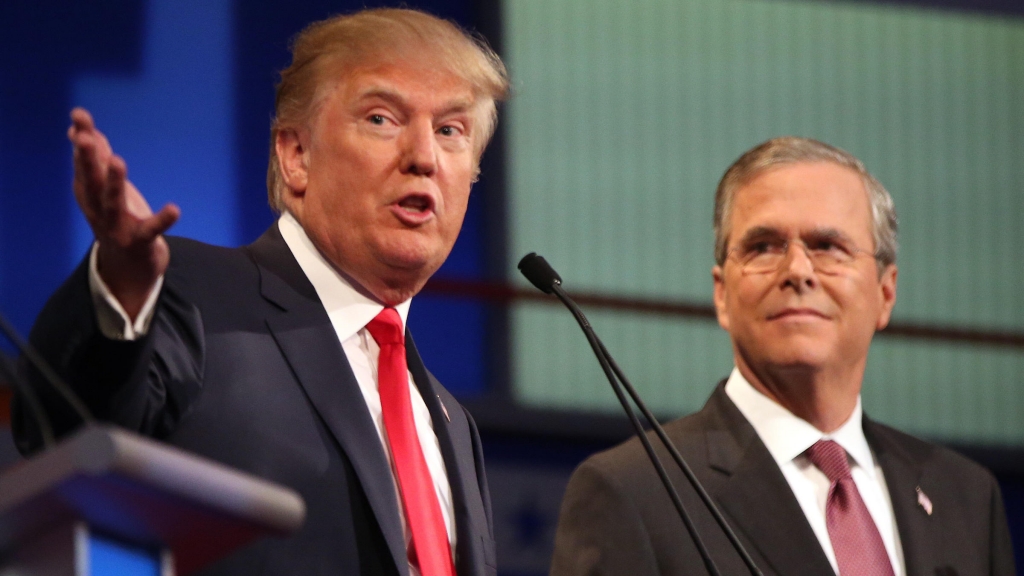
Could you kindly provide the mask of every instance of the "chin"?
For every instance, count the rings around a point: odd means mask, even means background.
[[[776,338],[766,352],[766,357],[771,363],[781,367],[812,367],[822,365],[830,355],[830,347],[823,345],[821,338],[807,337]]]
[[[821,357],[804,355],[802,356],[791,356],[771,358],[768,362],[778,369],[787,370],[797,370],[801,371],[814,370],[824,365],[824,361]]]
[[[440,266],[444,260],[432,252],[404,250],[405,251],[394,251],[381,254],[379,260],[387,269],[392,271],[395,278],[405,282],[425,282]]]
[[[769,353],[766,358],[770,364],[782,369],[793,370],[813,370],[826,365],[830,356],[825,351],[811,348],[790,348],[783,350],[777,350],[773,353]]]

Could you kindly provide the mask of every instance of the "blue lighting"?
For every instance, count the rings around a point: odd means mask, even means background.
[[[136,76],[90,73],[80,76],[73,86],[73,105],[87,107],[93,114],[99,128],[106,133],[116,153],[125,158],[130,176],[155,211],[169,201],[180,205],[183,217],[169,232],[219,245],[237,245],[236,187],[233,113],[234,51],[232,3],[228,0],[185,2],[173,0],[150,0],[144,7],[144,29],[140,73]],[[93,234],[77,209],[71,210],[75,220],[74,243],[68,268],[76,264],[92,241]],[[74,201],[69,189],[68,202]]]
[[[160,576],[160,563],[159,554],[143,549],[127,545],[115,540],[90,533],[88,551],[89,563],[88,576]]]

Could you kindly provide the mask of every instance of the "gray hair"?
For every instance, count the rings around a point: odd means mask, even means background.
[[[872,232],[875,245],[875,258],[881,270],[896,261],[898,246],[897,236],[898,224],[894,203],[889,193],[881,183],[869,173],[861,161],[848,152],[820,141],[802,137],[786,136],[771,139],[745,152],[727,169],[718,185],[715,196],[714,216],[715,260],[718,265],[724,265],[728,252],[729,220],[736,191],[772,167],[803,162],[831,162],[853,170],[860,175],[868,192],[872,215]]]

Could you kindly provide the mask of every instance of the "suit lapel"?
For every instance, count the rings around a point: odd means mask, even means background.
[[[262,294],[282,310],[280,314],[268,315],[267,325],[313,407],[350,461],[381,529],[400,573],[407,572],[405,544],[390,467],[354,375],[331,323],[314,289],[291,254],[275,225],[249,248],[260,270]]]
[[[919,502],[918,488],[922,491],[926,498],[930,491],[930,487],[917,459],[897,443],[892,441],[885,429],[865,417],[863,427],[867,438],[882,469],[895,517],[908,576],[932,576],[936,566],[940,565],[941,553],[936,547],[942,540],[938,524]]]
[[[456,552],[456,572],[461,576],[467,576],[483,573],[479,547],[475,539],[486,532],[486,526],[474,526],[475,515],[469,508],[469,502],[480,502],[479,486],[470,481],[476,478],[476,474],[468,422],[462,408],[451,399],[447,402],[442,401],[440,394],[449,395],[436,382],[426,369],[407,330],[406,343],[408,365],[418,389],[430,413],[434,432],[438,439],[452,495],[457,535]]]
[[[754,430],[725,394],[723,386],[719,386],[705,409],[713,422],[706,433],[709,467],[726,475],[726,480],[715,487],[713,495],[748,549],[754,548],[775,573],[788,576],[832,574],[832,568],[782,472]],[[764,572],[769,566],[759,566]]]

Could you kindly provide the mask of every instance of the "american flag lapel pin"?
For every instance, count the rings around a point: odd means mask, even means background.
[[[924,493],[920,486],[916,487],[917,497],[917,502],[920,507],[925,511],[928,516],[932,515],[933,509],[933,505],[929,497]]]
[[[450,423],[451,421],[449,414],[445,405],[438,394],[437,398],[441,406],[442,410],[448,422]],[[929,513],[930,515],[930,511],[929,509]]]

